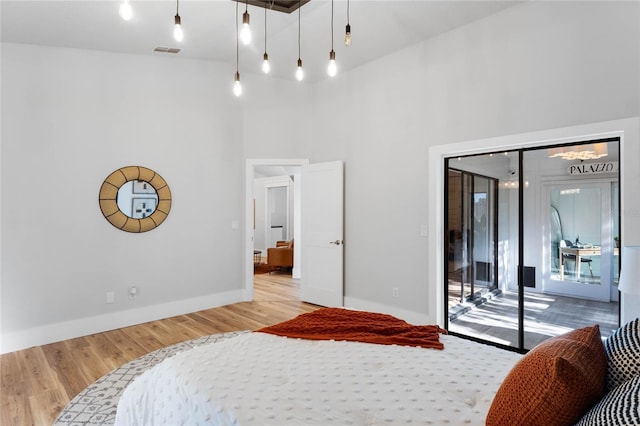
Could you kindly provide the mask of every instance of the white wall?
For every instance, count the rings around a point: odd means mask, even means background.
[[[639,4],[635,2],[529,2],[403,50],[316,86],[314,90],[314,139],[312,161],[339,159],[345,160],[346,190],[345,280],[347,304],[360,307],[383,307],[430,321],[437,320],[436,290],[442,283],[433,279],[426,260],[432,261],[428,247],[435,246],[441,230],[431,228],[429,238],[420,237],[421,224],[435,222],[429,215],[426,195],[440,190],[436,181],[429,181],[428,147],[445,146],[453,142],[596,122],[640,115],[640,37]],[[392,287],[399,287],[399,298],[392,298]]]
[[[312,138],[311,100],[312,86],[295,81],[281,80],[262,75],[247,75],[243,77],[244,85],[244,92],[242,101],[243,127],[243,152],[244,158],[251,159],[259,158],[263,159],[306,158],[310,157],[310,149]]]
[[[46,342],[242,300],[242,271],[243,227],[233,231],[232,220],[243,221],[243,177],[241,104],[231,95],[229,79],[214,78],[220,75],[234,75],[231,68],[216,63],[9,44],[2,44],[2,306],[2,351]],[[127,165],[141,165],[159,172],[169,184],[173,197],[172,209],[166,221],[156,230],[134,235],[115,228],[103,218],[98,205],[98,192],[104,179],[113,171]],[[127,298],[127,287],[137,285],[140,292],[135,300]],[[115,304],[105,304],[105,292],[115,292]]]

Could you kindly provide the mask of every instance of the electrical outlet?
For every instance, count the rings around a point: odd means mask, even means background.
[[[395,286],[392,290],[393,297],[399,297],[399,289],[396,287]]]
[[[110,304],[114,303],[115,296],[114,292],[107,292],[106,295],[106,302],[104,303]]]

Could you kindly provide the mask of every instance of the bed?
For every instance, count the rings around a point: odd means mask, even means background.
[[[452,336],[435,326],[413,326],[391,316],[340,309],[325,308],[256,332],[248,332],[183,352],[165,360],[141,375],[126,388],[118,404],[115,425],[351,425],[444,424],[460,425],[573,424],[640,424],[637,405],[640,386],[640,370],[637,357],[640,352],[637,320],[628,327],[625,335],[637,336],[638,353],[632,355],[632,371],[608,389],[608,352],[601,340],[597,326],[581,329],[542,344],[525,356]],[[612,390],[620,391],[620,385],[630,388],[615,401],[625,400],[623,414],[625,423],[602,423],[596,408]],[[375,325],[360,321],[359,314],[374,319]],[[571,355],[562,352],[568,343]]]

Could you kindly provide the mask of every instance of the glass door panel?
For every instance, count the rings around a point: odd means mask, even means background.
[[[617,214],[613,207],[612,188],[618,186],[617,173],[581,176],[569,174],[570,166],[580,165],[587,166],[600,160],[565,159],[551,156],[553,149],[539,148],[523,151],[523,171],[525,184],[522,192],[523,202],[523,344],[524,349],[530,349],[548,338],[562,334],[571,330],[599,323],[603,336],[607,336],[618,324],[617,290],[612,286],[614,274],[614,231],[617,221]],[[618,141],[607,144],[607,150],[612,159],[617,158]],[[562,148],[567,151],[582,149],[579,145]]]
[[[509,184],[514,178],[514,155],[501,153],[452,159],[448,160],[447,212],[448,257],[447,278],[448,306],[448,325],[449,331],[509,346],[518,347],[517,297],[510,289],[517,288],[517,283],[508,281],[517,279],[516,268],[517,245],[511,244],[513,238],[517,239],[517,188]]]

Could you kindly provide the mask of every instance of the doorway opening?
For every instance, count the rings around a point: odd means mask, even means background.
[[[259,286],[263,289],[273,288],[275,295],[277,286],[299,286],[302,270],[300,266],[300,251],[292,241],[300,242],[300,189],[296,182],[300,174],[301,166],[309,164],[307,159],[251,159],[246,161],[245,214],[245,277],[244,300],[249,301],[254,300],[254,278],[258,277],[265,285]],[[274,248],[283,241],[291,242],[293,257],[291,267],[279,266],[276,273],[270,274],[268,271],[277,269],[267,264],[268,248]],[[288,291],[287,295],[300,293]],[[286,270],[287,274],[280,273],[281,270]]]
[[[573,329],[598,323],[604,338],[619,325],[619,303],[617,287],[620,233],[619,202],[619,137],[554,145],[445,158],[444,224],[446,240],[444,246],[446,262],[444,282],[445,306],[445,324],[450,332],[522,351],[526,351],[546,339]]]

